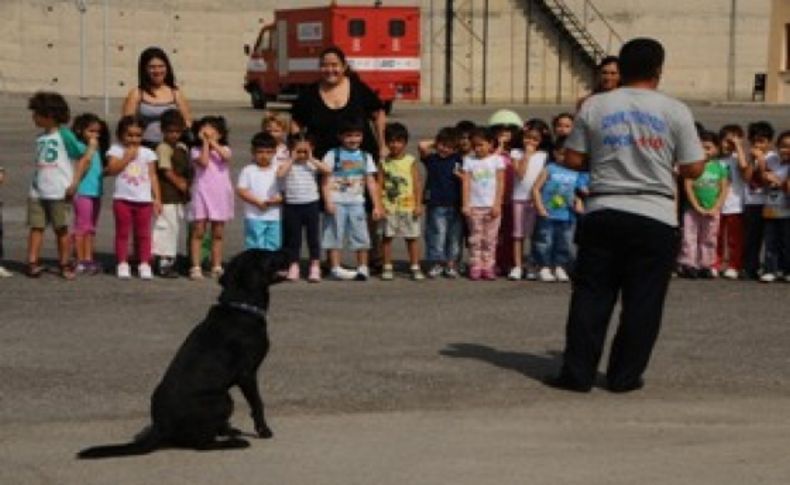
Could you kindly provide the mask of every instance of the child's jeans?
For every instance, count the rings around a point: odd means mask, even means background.
[[[326,250],[342,250],[348,241],[347,247],[354,251],[369,250],[371,246],[368,224],[364,203],[358,204],[335,204],[335,214],[325,213],[323,223],[322,248]]]
[[[172,203],[174,204],[162,204],[162,213],[158,215],[155,221],[153,231],[153,253],[159,256],[170,258],[175,258],[177,254],[180,225],[184,218],[184,209],[182,204]]]
[[[720,269],[724,266],[725,256],[727,260],[726,268],[738,271],[743,267],[743,240],[744,236],[743,221],[743,217],[741,213],[734,213],[732,214],[721,214],[718,235],[716,257],[714,268]]]
[[[153,212],[153,204],[149,202],[137,202],[115,199],[113,203],[113,210],[115,218],[115,249],[117,262],[128,262],[128,244],[130,235],[133,231],[135,246],[138,252],[140,263],[150,263],[151,255],[151,220]]]
[[[94,197],[77,194],[73,198],[74,220],[74,233],[76,236],[95,235],[96,231],[96,227],[100,211],[101,201],[101,197]]]
[[[765,272],[770,273],[783,272],[786,278],[790,273],[790,218],[779,218],[775,219],[765,219],[764,231],[765,249]]]
[[[427,211],[425,234],[427,260],[436,263],[445,263],[451,261],[456,261],[459,257],[462,234],[462,220],[461,215],[457,207],[447,206],[428,206]]]
[[[300,258],[303,227],[305,231],[310,260],[320,260],[320,210],[319,201],[300,204],[284,204],[283,209],[283,247],[290,262],[298,262]]]
[[[570,264],[572,259],[573,229],[574,225],[573,221],[554,220],[539,216],[533,236],[533,251],[535,263],[541,267],[561,267],[565,268]]]
[[[749,277],[756,277],[761,266],[760,261],[760,255],[762,250],[764,234],[763,205],[757,205],[745,204],[743,214],[744,234],[743,261],[743,269]]]
[[[476,208],[471,208],[471,214],[468,218],[469,229],[470,233],[469,237],[470,267],[484,270],[493,271],[496,261],[496,249],[499,229],[501,221],[501,217],[492,217],[492,208],[488,207],[480,207]]]
[[[718,213],[712,216],[703,215],[692,209],[687,209],[683,215],[683,234],[680,255],[678,261],[681,265],[699,269],[712,269],[716,256],[716,247],[718,236],[720,215]]]

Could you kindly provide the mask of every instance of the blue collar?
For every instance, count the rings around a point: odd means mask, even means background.
[[[242,302],[221,301],[220,304],[235,309],[258,316],[262,318],[266,318],[266,310],[260,307],[250,304]]]

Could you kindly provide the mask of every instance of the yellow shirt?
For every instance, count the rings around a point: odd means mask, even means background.
[[[412,175],[412,169],[416,159],[410,155],[406,154],[398,159],[386,158],[382,164],[382,168],[384,179],[384,183],[382,189],[382,199],[385,210],[390,213],[400,212],[401,213],[408,213],[413,211],[415,207],[414,186],[414,181]]]

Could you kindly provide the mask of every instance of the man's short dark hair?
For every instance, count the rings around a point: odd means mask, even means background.
[[[276,149],[278,144],[276,139],[270,134],[266,132],[259,132],[252,137],[251,144],[253,150],[263,148]]]
[[[774,127],[769,122],[765,121],[758,121],[749,124],[747,129],[748,137],[749,141],[753,141],[757,138],[764,138],[769,140],[773,140],[775,133]]]
[[[656,40],[649,38],[638,38],[628,41],[620,50],[618,63],[622,84],[626,84],[638,81],[647,81],[656,79],[660,76],[665,57],[665,52],[663,46]]]
[[[64,97],[58,93],[54,92],[38,91],[28,100],[28,108],[34,113],[39,116],[50,118],[54,119],[57,123],[62,124],[68,123],[70,116],[70,109]]]
[[[386,125],[384,134],[385,142],[389,142],[393,140],[398,140],[408,142],[409,136],[408,130],[404,124],[397,122],[393,122]]]

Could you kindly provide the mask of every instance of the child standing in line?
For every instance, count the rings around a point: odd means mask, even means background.
[[[302,231],[306,231],[306,236],[310,263],[308,277],[309,282],[317,283],[321,280],[320,257],[320,200],[317,179],[318,175],[327,175],[332,171],[325,163],[313,158],[314,140],[311,136],[304,134],[297,134],[290,139],[289,147],[292,158],[287,159],[277,167],[278,175],[283,181],[285,190],[285,203],[283,207],[283,224],[284,232],[283,245],[291,263],[287,275],[289,281],[297,281],[300,276],[299,264],[302,241]]]
[[[700,136],[707,161],[703,172],[696,180],[686,179],[684,185],[687,203],[683,216],[683,235],[679,261],[680,267],[679,276],[694,278],[713,278],[711,269],[714,264],[719,225],[720,210],[726,198],[729,187],[728,169],[718,161],[719,149],[719,137],[712,132],[704,131]]]
[[[534,279],[534,271],[526,267],[523,261],[524,247],[524,240],[531,240],[537,217],[537,211],[532,192],[532,187],[545,166],[547,155],[545,151],[539,149],[542,143],[542,133],[536,129],[526,129],[523,133],[523,150],[513,150],[512,154],[516,176],[513,194],[513,254],[514,266],[507,278],[511,280],[520,280],[526,274],[529,279]]]
[[[151,223],[152,215],[161,213],[161,200],[156,169],[156,153],[141,145],[144,128],[144,120],[136,115],[123,116],[118,123],[116,134],[119,144],[113,144],[107,153],[108,160],[107,175],[116,175],[113,199],[113,210],[115,218],[115,249],[117,261],[116,275],[119,279],[128,279],[132,276],[128,260],[128,245],[130,233],[134,235],[134,245],[138,252],[139,262],[138,271],[140,279],[149,280],[153,277],[151,266]]]
[[[180,111],[172,109],[164,112],[160,119],[163,141],[156,147],[157,163],[157,171],[160,187],[162,203],[162,210],[155,220],[153,231],[153,253],[157,262],[157,274],[164,278],[174,278],[178,276],[176,265],[180,227],[184,218],[184,205],[190,201],[189,191],[191,170],[188,146],[180,141],[186,129],[186,123]]]
[[[565,138],[570,135],[573,128],[574,116],[570,113],[564,112],[555,116],[552,120],[552,125],[553,135],[555,139],[560,138]]]
[[[230,164],[232,152],[228,145],[228,132],[225,120],[222,116],[206,116],[193,124],[192,128],[196,140],[200,140],[200,147],[193,147],[190,156],[195,175],[192,186],[189,219],[194,223],[190,244],[191,266],[189,277],[194,280],[203,279],[200,257],[200,251],[203,237],[209,225],[211,232],[211,276],[218,279],[222,274],[222,260],[224,224],[234,218],[234,193],[230,175]]]
[[[77,273],[97,274],[102,270],[99,264],[94,261],[94,245],[96,229],[100,210],[103,185],[103,170],[106,163],[105,155],[109,147],[110,134],[106,123],[93,113],[85,113],[75,118],[72,125],[72,129],[75,134],[86,147],[85,155],[76,166],[75,173],[75,178],[79,183],[73,202],[75,218],[74,225],[74,234],[75,246],[78,264],[75,269]]]
[[[747,134],[750,145],[750,164],[752,168],[752,177],[747,181],[747,186],[744,193],[744,234],[743,267],[745,278],[754,280],[758,279],[761,271],[760,256],[763,248],[764,228],[763,210],[765,203],[765,191],[763,185],[763,172],[770,159],[778,157],[772,148],[773,137],[775,133],[772,125],[764,120],[748,125]]]
[[[724,125],[718,133],[722,143],[722,164],[727,167],[730,185],[721,212],[714,271],[719,273],[727,279],[738,279],[742,266],[744,230],[743,225],[743,200],[746,181],[751,179],[753,169],[747,160],[742,141],[744,134],[743,129],[738,125]]]
[[[378,184],[381,189],[381,197],[384,210],[382,251],[384,263],[381,280],[392,280],[394,276],[392,260],[392,242],[395,237],[405,237],[412,280],[423,281],[425,277],[419,265],[420,253],[419,243],[420,231],[420,217],[422,213],[422,182],[414,157],[406,153],[409,135],[407,128],[400,123],[389,123],[385,129],[385,142],[389,153],[381,164],[381,169],[378,175]]]
[[[496,248],[501,217],[501,208],[504,189],[504,163],[501,157],[495,153],[496,141],[491,131],[485,128],[476,128],[469,134],[474,154],[464,158],[463,167],[463,213],[467,218],[470,234],[469,238],[470,264],[469,277],[473,280],[495,280]]]
[[[36,166],[29,194],[28,205],[28,224],[29,228],[28,249],[28,277],[39,277],[44,269],[39,262],[44,230],[50,224],[56,234],[61,277],[70,281],[76,276],[70,262],[70,247],[68,230],[70,204],[66,201],[74,195],[78,184],[72,162],[83,156],[83,148],[70,129],[61,126],[68,122],[70,117],[69,108],[65,100],[60,94],[52,92],[38,92],[29,99],[28,108],[32,111],[34,124],[45,131],[36,138]]]
[[[763,178],[767,191],[763,215],[765,220],[765,271],[759,280],[768,283],[775,281],[781,272],[786,282],[790,282],[790,131],[784,131],[777,139],[778,157],[772,157],[768,159]]]
[[[469,120],[461,120],[454,126],[459,133],[458,151],[462,158],[473,154],[474,153],[470,139],[470,134],[476,127],[475,123]],[[469,236],[468,217],[461,217],[462,225],[462,240],[464,243],[459,248],[459,253],[458,257],[459,265],[459,273],[463,274],[467,274],[467,269],[463,262],[463,253],[464,247],[468,247]]]
[[[422,141],[418,145],[421,160],[425,167],[426,175],[424,202],[427,209],[425,235],[427,259],[431,265],[427,276],[437,278],[443,274],[448,278],[458,278],[457,262],[459,257],[461,240],[463,231],[460,211],[462,170],[460,170],[463,160],[458,151],[459,135],[455,128],[448,127],[440,129],[434,141]]]
[[[497,241],[495,274],[499,275],[508,273],[515,266],[513,256],[513,190],[515,178],[515,173],[513,161],[511,157],[511,150],[521,143],[521,128],[524,122],[518,114],[510,110],[503,109],[495,112],[489,119],[489,128],[495,136],[497,145],[496,152],[502,159],[505,165],[503,194],[500,226]]]
[[[564,166],[564,138],[558,138],[552,154],[552,159],[543,169],[534,184],[532,190],[538,216],[534,239],[534,254],[536,262],[539,267],[538,280],[545,282],[568,282],[567,266],[571,263],[572,255],[574,210],[582,211],[580,199],[576,196],[579,180],[579,173]]]
[[[273,161],[276,167],[290,159],[290,156],[287,143],[290,130],[290,119],[285,113],[279,112],[269,112],[263,117],[262,124],[262,131],[268,133],[274,137],[277,143],[277,152]]]
[[[240,173],[237,185],[237,193],[244,202],[244,223],[245,245],[246,249],[254,248],[274,251],[281,249],[282,237],[281,214],[280,208],[283,199],[274,162],[277,150],[277,140],[268,133],[263,132],[253,136],[251,143],[254,163],[244,167]]]
[[[338,280],[351,280],[365,281],[369,278],[368,253],[370,245],[364,193],[367,188],[373,207],[372,215],[375,220],[380,220],[382,213],[379,190],[375,176],[377,171],[371,155],[361,149],[364,128],[361,120],[351,119],[343,122],[338,131],[341,145],[327,152],[323,161],[331,170],[330,175],[323,178],[322,187],[326,212],[323,223],[322,247],[329,252],[331,278]],[[356,252],[357,270],[352,272],[340,266],[340,252],[345,246],[346,239],[350,249]]]
[[[2,264],[2,260],[4,259],[3,234],[3,222],[2,211],[3,207],[2,200],[0,200],[0,278],[7,278],[12,276],[12,273],[5,268]],[[5,171],[4,167],[0,166],[0,186],[4,185],[5,179]]]

